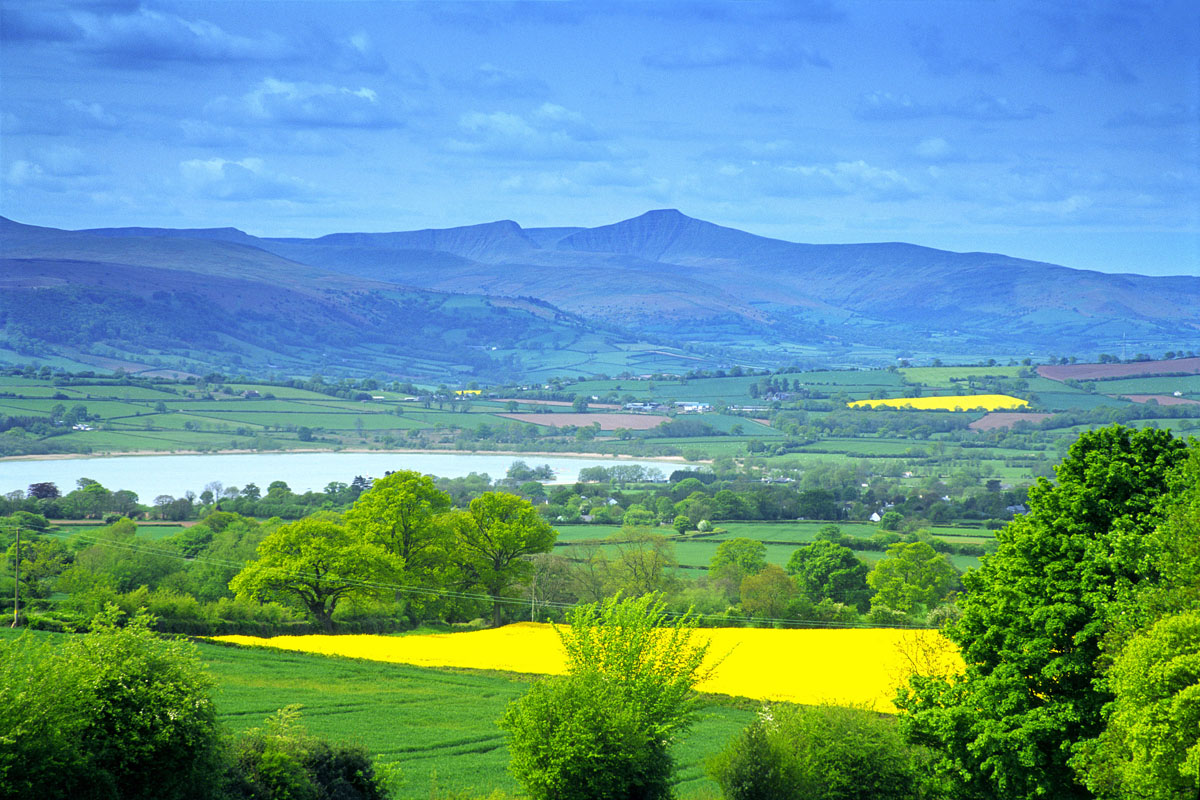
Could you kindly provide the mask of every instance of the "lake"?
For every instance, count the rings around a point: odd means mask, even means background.
[[[182,496],[189,489],[198,495],[208,482],[218,481],[227,487],[256,483],[264,492],[271,481],[284,480],[293,492],[320,491],[332,481],[350,483],[356,476],[381,477],[388,471],[407,469],[449,478],[462,477],[474,472],[502,479],[514,461],[520,460],[532,467],[548,464],[555,472],[554,483],[573,483],[582,468],[634,464],[661,469],[664,475],[688,466],[674,462],[522,454],[430,453],[379,453],[333,452],[329,453],[271,453],[191,455],[138,455],[70,458],[66,459],[0,461],[0,493],[25,489],[34,482],[54,482],[64,494],[76,488],[76,480],[83,477],[94,479],[110,490],[128,489],[137,493],[142,503],[150,503],[158,495]]]

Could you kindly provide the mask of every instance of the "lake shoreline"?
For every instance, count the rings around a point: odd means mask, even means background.
[[[181,450],[169,451],[153,450],[90,454],[76,453],[67,454],[61,453],[0,457],[0,462],[28,462],[132,457],[169,456],[275,455],[323,453],[392,454],[479,455],[582,458],[593,459],[649,461],[675,463],[703,463],[699,462],[688,462],[681,456],[638,456],[626,454],[593,453],[573,451],[555,452],[537,451],[481,450],[462,450],[406,448],[378,449],[362,448],[306,448],[302,449],[275,450],[231,449],[202,451],[196,450]]]

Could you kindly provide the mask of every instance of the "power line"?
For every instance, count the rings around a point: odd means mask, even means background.
[[[824,628],[841,629],[869,629],[877,626],[861,622],[802,620],[788,618],[664,611],[664,615],[672,619],[690,618],[700,622],[709,621],[765,627]],[[442,588],[431,588],[395,583],[341,577],[336,583],[354,587],[439,598],[497,603],[511,606],[525,606],[526,598],[507,597]],[[97,546],[176,559],[190,563],[198,563],[239,570],[246,566],[246,562],[231,561],[204,556],[187,556],[177,551],[139,543],[116,541],[84,532],[71,534],[49,532],[45,535],[66,540],[73,539]],[[285,576],[320,581],[328,578],[312,572],[276,568],[277,572]],[[580,604],[546,600],[537,604],[542,607],[568,611]],[[928,626],[906,625],[893,627],[920,629]],[[721,627],[711,624],[703,627]]]

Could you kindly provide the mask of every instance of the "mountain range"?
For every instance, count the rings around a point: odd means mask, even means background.
[[[236,229],[115,228],[69,231],[31,226],[0,218],[3,270],[0,280],[0,359],[182,370],[240,368],[296,373],[318,370],[425,378],[469,375],[488,380],[567,373],[680,372],[697,366],[860,365],[892,364],[897,357],[959,359],[1070,354],[1085,358],[1104,352],[1200,349],[1200,278],[1105,274],[987,253],[957,253],[902,243],[819,245],[780,241],[695,219],[674,210],[660,210],[602,227],[524,228],[510,220],[454,228],[384,233],[336,233],[312,239],[255,237]]]

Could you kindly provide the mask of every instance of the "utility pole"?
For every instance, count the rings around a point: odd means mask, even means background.
[[[15,570],[14,595],[14,616],[13,621],[10,627],[15,628],[19,627],[19,600],[20,566],[21,551],[20,540],[20,527],[16,527],[16,547]]]
[[[530,622],[536,622],[536,591],[537,575],[536,564],[535,567],[532,578],[531,589],[531,615]]]

